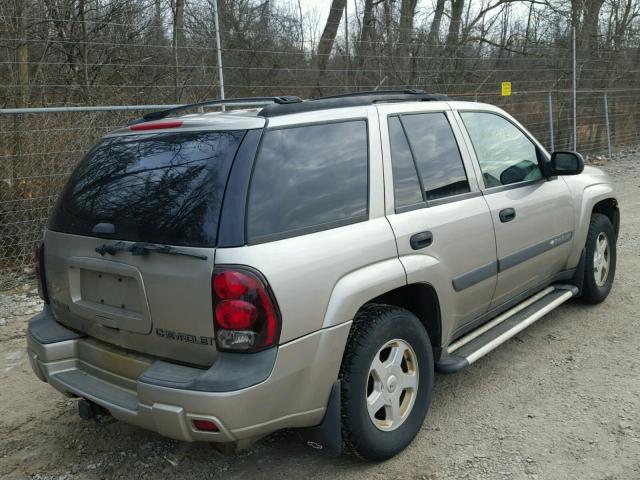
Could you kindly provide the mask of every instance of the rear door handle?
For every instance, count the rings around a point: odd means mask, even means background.
[[[433,241],[433,234],[429,231],[425,231],[423,232],[417,233],[411,236],[410,241],[410,245],[412,249],[417,250],[427,247],[431,245]]]
[[[516,213],[515,209],[511,208],[507,208],[500,211],[499,214],[500,221],[503,223],[506,223],[511,221],[516,218]]]

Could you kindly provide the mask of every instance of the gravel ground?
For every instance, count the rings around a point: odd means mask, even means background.
[[[355,478],[466,479],[639,479],[640,473],[640,296],[638,289],[640,274],[640,153],[630,153],[605,163],[604,168],[613,175],[619,188],[622,216],[617,277],[612,294],[604,304],[592,307],[570,301],[462,373],[437,377],[433,404],[420,434],[407,450],[388,462],[370,465],[348,457],[333,457],[307,447],[295,431],[277,433],[257,443],[252,449],[232,456],[221,456],[210,445],[181,443],[114,421],[99,424],[78,418],[76,402],[63,397],[33,375],[23,346],[27,317],[41,307],[30,285],[18,292],[0,295],[0,478],[52,480],[123,478],[167,479],[190,478],[316,478],[349,479]]]

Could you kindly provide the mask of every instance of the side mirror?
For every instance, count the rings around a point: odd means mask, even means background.
[[[584,166],[584,161],[582,155],[576,152],[570,151],[557,151],[552,153],[548,166],[549,174],[548,176],[563,175],[576,175],[582,173]]]

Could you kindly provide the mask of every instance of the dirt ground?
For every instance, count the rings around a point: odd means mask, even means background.
[[[33,296],[0,295],[0,478],[53,480],[125,478],[163,479],[200,478],[306,478],[353,479],[357,478],[464,479],[640,479],[640,251],[640,155],[634,153],[607,163],[604,168],[615,177],[620,193],[622,220],[615,287],[606,303],[593,307],[570,301],[462,373],[437,377],[434,401],[421,432],[408,449],[387,463],[366,464],[349,457],[333,457],[307,447],[295,431],[275,433],[241,454],[223,457],[206,444],[181,443],[117,422],[98,424],[79,419],[75,401],[63,397],[32,374],[26,355],[24,334],[29,311],[35,310]]]

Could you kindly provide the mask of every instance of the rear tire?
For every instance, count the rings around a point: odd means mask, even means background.
[[[431,344],[426,330],[416,316],[406,310],[386,305],[367,305],[357,314],[352,327],[341,367],[342,431],[346,448],[360,458],[375,461],[385,460],[397,454],[410,444],[422,425],[432,397],[434,374],[434,365]]]
[[[583,287],[581,297],[585,302],[594,304],[599,303],[606,299],[611,289],[614,280],[616,265],[616,236],[611,222],[607,216],[599,213],[594,213],[591,218],[586,244],[586,257]]]

